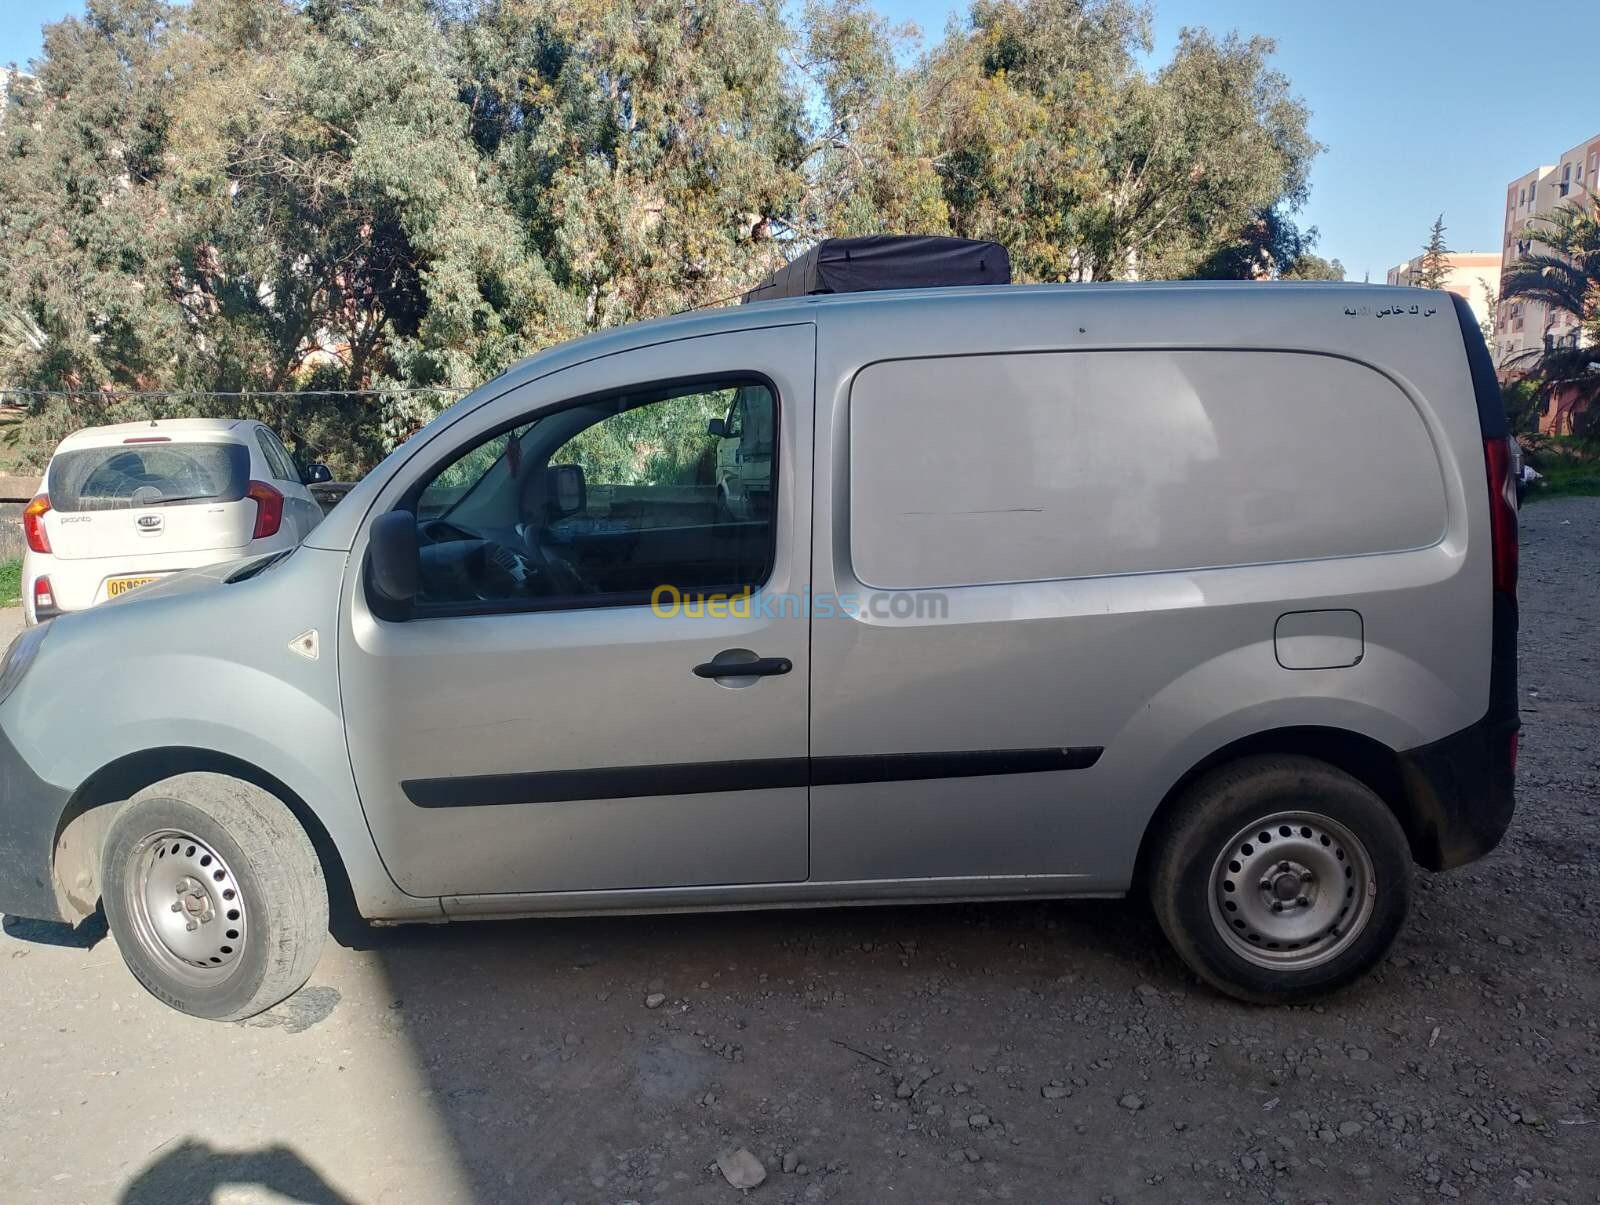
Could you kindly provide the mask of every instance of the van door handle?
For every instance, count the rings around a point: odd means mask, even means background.
[[[693,667],[693,672],[697,677],[711,679],[738,677],[756,677],[788,674],[793,668],[792,660],[784,657],[758,657],[746,660],[733,658],[741,654],[749,656],[747,650],[725,650],[712,660]]]

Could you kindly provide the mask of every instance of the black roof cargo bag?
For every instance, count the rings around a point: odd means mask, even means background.
[[[998,243],[938,236],[877,236],[826,239],[744,294],[743,301],[748,302],[818,294],[942,286],[1010,284],[1011,268],[1007,251]]]

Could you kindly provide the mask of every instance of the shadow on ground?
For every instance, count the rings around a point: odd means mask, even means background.
[[[62,923],[33,920],[7,915],[0,917],[0,931],[18,940],[44,945],[90,950],[108,935],[108,928],[103,906],[99,906],[94,913],[79,922],[76,926]]]
[[[703,1201],[734,1192],[711,1168],[718,1155],[744,1147],[758,1154],[778,1181],[763,1193],[772,1200],[884,1200],[886,1192],[924,1203],[972,1199],[951,1163],[944,1122],[908,1136],[904,1116],[885,1126],[902,1060],[913,1050],[952,1068],[1009,1061],[1000,1048],[1015,1045],[1042,1068],[1050,1038],[1066,1034],[1074,1060],[1096,1055],[1071,1037],[1070,1006],[1080,975],[1122,995],[1142,979],[1176,991],[1187,981],[1146,910],[1132,903],[1020,903],[493,922],[379,931],[372,944],[389,977],[391,1025],[406,1035],[479,1204],[506,1201]],[[1008,1170],[1020,1199],[1047,1199],[1059,1186],[1060,1152],[1052,1147],[1015,1152]]]
[[[220,1151],[203,1142],[191,1139],[165,1149],[126,1186],[118,1200],[120,1205],[210,1205],[219,1191],[254,1187],[276,1194],[275,1198],[307,1205],[355,1205],[294,1151],[281,1145],[246,1151]]]

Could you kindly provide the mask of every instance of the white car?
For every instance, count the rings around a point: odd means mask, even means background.
[[[47,467],[40,492],[25,509],[23,521],[27,547],[21,568],[25,620],[30,626],[64,612],[88,608],[173,572],[294,547],[318,524],[323,512],[283,444],[270,428],[253,420],[176,419],[87,428],[62,440]],[[307,478],[313,483],[330,479],[326,466],[312,465]]]

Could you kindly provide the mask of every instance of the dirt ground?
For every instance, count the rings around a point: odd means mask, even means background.
[[[20,606],[0,607],[0,649],[8,644],[24,627],[23,613]]]
[[[1600,498],[1538,503],[1523,518],[1523,739],[1519,815],[1504,845],[1479,866],[1421,879],[1418,906],[1390,962],[1360,985],[1314,1008],[1262,1009],[1236,1005],[1199,986],[1168,952],[1142,903],[1026,904],[486,924],[377,932],[359,949],[330,947],[308,990],[256,1021],[226,1027],[182,1018],[143,994],[93,921],[75,934],[8,919],[0,943],[0,1202],[79,1202],[731,1202],[740,1195],[714,1167],[719,1156],[745,1147],[767,1171],[751,1199],[778,1202],[1251,1202],[1600,1202],[1600,663]]]

